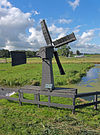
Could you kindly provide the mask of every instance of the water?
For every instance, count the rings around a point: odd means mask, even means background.
[[[95,84],[98,84],[96,83],[100,82],[100,64],[96,64],[95,67],[91,68],[87,73],[87,75],[82,78],[81,82],[77,84],[78,86],[85,87],[95,87],[94,83]]]
[[[82,78],[81,82],[78,83],[77,86],[79,90],[82,90],[83,88],[83,92],[89,92],[100,91],[100,64],[96,64],[98,65],[94,65],[96,66],[92,68],[87,72],[87,75]],[[87,97],[83,97],[83,99],[91,101],[92,100],[94,100],[94,96],[89,96]]]
[[[87,73],[86,76],[83,77],[79,83],[71,85],[67,85],[66,87],[73,88],[77,88],[79,94],[80,93],[84,93],[91,92],[100,91],[100,64],[96,64],[95,67],[91,68]],[[93,100],[93,97],[85,97],[87,98],[83,98],[89,100]]]

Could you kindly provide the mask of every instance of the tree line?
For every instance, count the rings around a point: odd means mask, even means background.
[[[72,57],[73,56],[73,52],[69,46],[65,45],[63,46],[59,48],[58,47],[58,51],[57,49],[59,55],[61,56]],[[6,49],[1,49],[0,52],[0,58],[10,58],[11,56],[11,51],[10,51]],[[25,51],[26,52],[26,56],[27,58],[36,57],[36,55],[37,51],[33,51],[27,50],[29,51]],[[77,50],[76,53],[76,55],[80,55],[81,54],[79,50]],[[18,50],[17,50],[15,51],[20,51]],[[25,50],[21,50],[23,51]]]
[[[58,53],[60,56],[73,57],[74,54],[73,51],[72,51],[70,46],[66,45],[63,46],[59,48],[58,47],[58,51],[57,49]],[[78,50],[77,49],[75,55],[81,55],[80,51]]]
[[[11,51],[10,51],[6,49],[1,49],[0,52],[0,58],[10,58],[11,56]],[[36,51],[32,51],[28,50],[29,51],[25,51],[26,53],[26,57],[28,58],[37,56],[36,55]],[[20,51],[18,50],[17,50],[15,51]],[[23,49],[22,51],[24,51]]]

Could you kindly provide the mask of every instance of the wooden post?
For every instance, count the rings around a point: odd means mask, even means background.
[[[40,101],[40,94],[38,92],[37,97],[37,101]],[[40,105],[38,102],[38,107],[39,109]]]
[[[97,110],[97,105],[98,97],[98,93],[96,91],[96,95],[94,97],[94,103],[95,101],[94,109]]]
[[[75,94],[73,97],[73,107],[72,114],[75,114]]]
[[[51,96],[49,94],[48,99],[48,107],[50,107],[51,100]]]
[[[18,90],[19,94],[19,104],[22,105],[22,104],[21,100],[22,96],[20,89]]]
[[[37,101],[37,94],[34,94],[34,100]]]

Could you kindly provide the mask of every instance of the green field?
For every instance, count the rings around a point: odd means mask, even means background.
[[[42,69],[42,64],[34,64],[36,63],[21,65],[13,67],[12,67],[10,63],[6,63],[8,64],[0,64],[0,85],[13,87],[14,86],[32,85],[41,85]],[[72,63],[68,64],[62,64],[66,74],[64,75],[60,75],[59,70],[57,66],[57,64],[53,64],[53,70],[54,74],[55,86],[63,86],[69,84],[73,84],[81,80],[82,76],[86,75],[87,70],[89,70],[93,65],[94,64],[85,63],[77,64]]]
[[[71,57],[69,58],[60,56],[60,58],[61,62],[66,64],[67,63],[91,63],[100,64],[100,55],[85,55],[85,56],[81,58],[77,58]],[[42,62],[41,58],[28,58],[27,61],[27,63],[41,63]],[[0,58],[0,63],[3,62],[1,63],[5,63],[6,61],[4,58]],[[7,58],[7,63],[8,62],[11,62],[11,58]],[[55,63],[55,58],[53,58],[53,63]]]
[[[69,109],[54,108],[52,107],[49,108],[41,105],[38,109],[37,105],[33,105],[25,103],[23,103],[23,106],[19,106],[19,104],[15,102],[3,99],[1,100],[0,101],[0,135],[100,135],[100,106],[98,106],[98,110],[97,111],[93,109],[93,106],[84,108],[82,109],[77,109],[75,115],[73,115],[71,110]],[[0,85],[5,86],[22,86],[27,84],[36,85],[41,85],[42,66],[40,58],[32,58],[28,59],[28,64],[14,67],[11,67],[11,63],[8,63],[0,64]],[[91,67],[96,63],[99,63],[100,59],[100,56],[96,55],[97,56],[88,56],[84,58],[64,58],[62,57],[60,58],[63,64],[63,67],[66,73],[66,75],[61,76],[59,72],[59,70],[55,62],[55,60],[53,60],[53,66],[55,85],[60,87],[65,86],[76,83],[80,80],[82,76],[86,75],[87,70]],[[63,103],[71,104],[71,99],[54,97],[52,100],[56,103],[60,102]],[[33,99],[33,95],[29,94],[24,94],[24,98]],[[85,101],[81,101],[79,98],[76,102],[77,104],[87,102]],[[47,99],[47,97],[40,97],[43,101]],[[14,96],[14,97],[18,97],[18,96],[17,92]]]

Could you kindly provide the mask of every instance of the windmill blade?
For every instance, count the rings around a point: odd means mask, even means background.
[[[44,37],[47,44],[48,45],[52,45],[52,40],[49,32],[47,26],[44,19],[43,21],[42,19],[41,24],[41,26]]]
[[[76,40],[75,34],[73,33],[72,33],[68,35],[59,39],[55,41],[53,41],[54,47],[57,48],[64,45],[74,41]]]
[[[66,74],[65,73],[59,59],[57,51],[54,51],[54,54],[57,64],[59,68],[60,74],[62,75]]]

